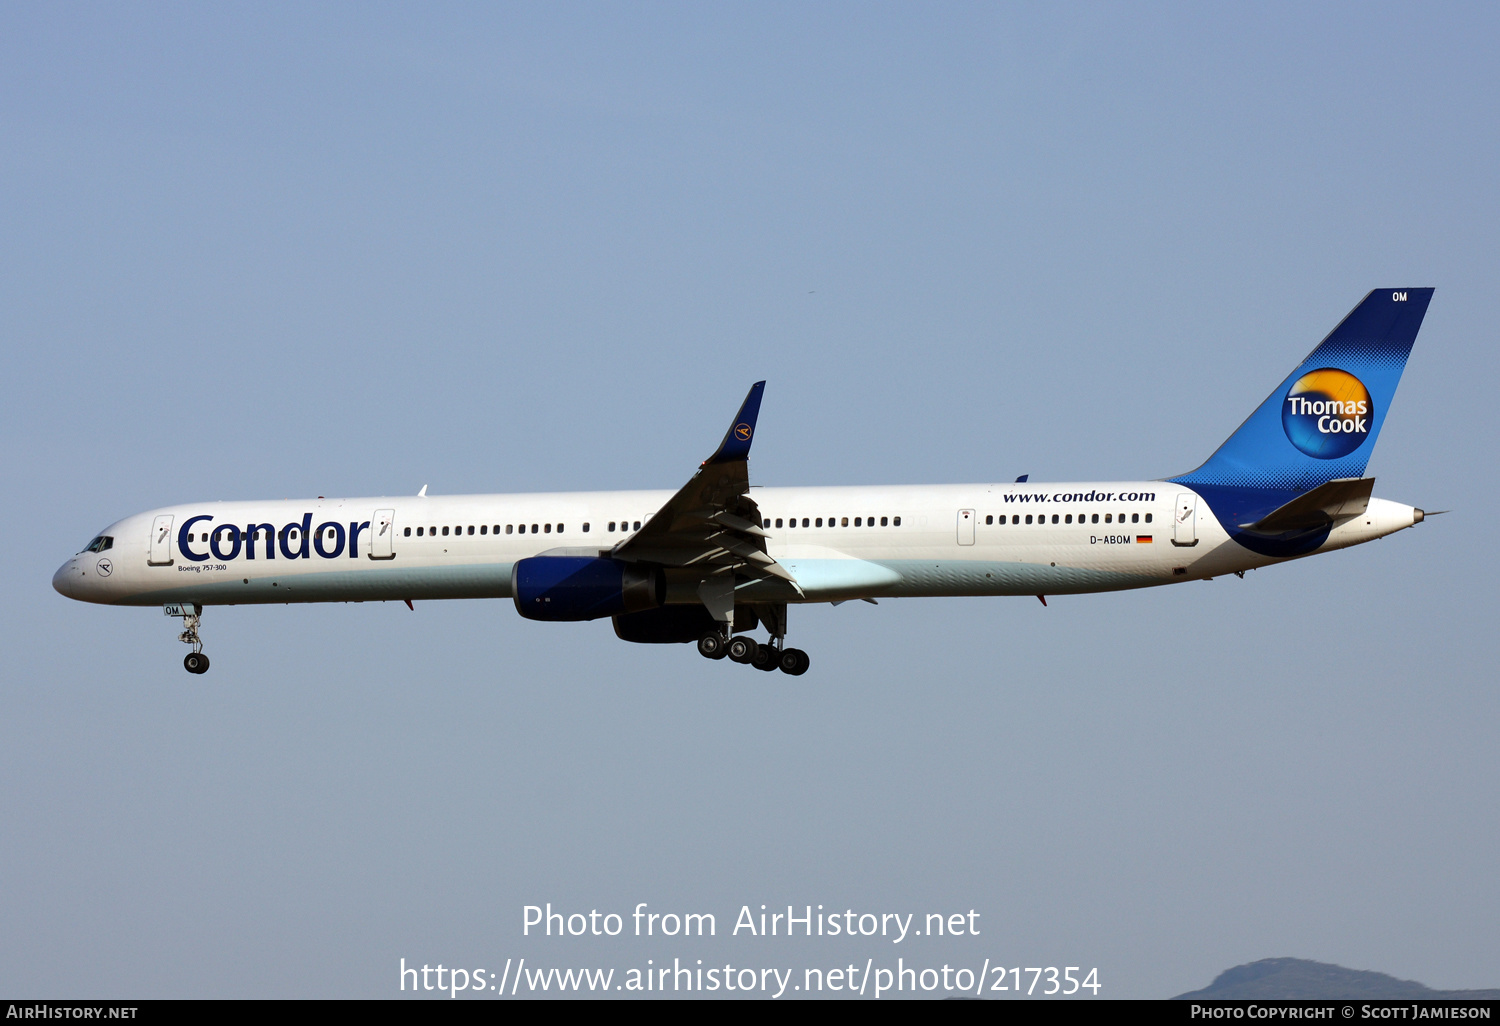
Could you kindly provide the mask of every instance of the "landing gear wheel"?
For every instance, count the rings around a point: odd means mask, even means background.
[[[184,658],[184,667],[189,673],[200,674],[206,672],[209,666],[209,658],[202,653],[202,641],[198,631],[201,621],[202,607],[195,604],[168,604],[166,608],[169,614],[182,616],[184,629],[179,635],[179,641],[192,646],[194,650]]]
[[[756,654],[750,661],[750,665],[761,671],[773,671],[778,668],[780,652],[769,644],[757,646]]]
[[[707,659],[722,659],[727,655],[725,638],[717,632],[709,632],[701,636],[697,643],[698,652]]]
[[[780,653],[779,665],[781,670],[789,675],[798,676],[804,674],[810,666],[810,660],[806,653],[800,649],[788,648]]]
[[[757,642],[747,636],[735,636],[729,641],[726,651],[729,658],[736,663],[745,664],[753,662],[760,648]]]

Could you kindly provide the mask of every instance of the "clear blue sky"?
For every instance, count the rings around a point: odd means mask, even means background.
[[[1107,996],[1163,996],[1200,987],[1228,965],[1284,954],[1385,971],[1440,987],[1500,987],[1494,588],[1497,200],[1500,100],[1493,5],[122,5],[9,4],[0,10],[0,450],[14,539],[1,557],[0,993],[63,996],[391,996],[399,959],[498,968],[505,958],[625,967],[676,957],[798,967],[902,955],[924,963],[1098,966]],[[1453,513],[1371,546],[1248,575],[1144,593],[1056,599],[898,601],[796,610],[792,639],[814,658],[807,677],[762,676],[669,648],[620,644],[607,626],[522,622],[508,602],[215,609],[204,619],[211,674],[185,675],[174,622],[155,611],[82,606],[51,591],[51,571],[110,520],[162,504],[230,498],[678,486],[712,447],[751,380],[769,379],[751,475],[768,485],[1158,477],[1195,467],[1369,288],[1438,286],[1371,467],[1380,496]],[[519,937],[521,905],[548,901],[573,909],[715,911],[724,929],[742,904],[983,913],[984,936],[901,951],[865,943],[544,943]]]

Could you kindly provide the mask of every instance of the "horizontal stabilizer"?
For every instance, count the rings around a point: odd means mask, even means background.
[[[1291,500],[1253,523],[1240,525],[1244,529],[1263,534],[1278,534],[1321,527],[1343,518],[1361,515],[1366,511],[1372,493],[1374,478],[1341,478],[1329,481]]]

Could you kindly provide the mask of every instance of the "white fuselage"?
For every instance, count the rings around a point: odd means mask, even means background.
[[[83,601],[129,605],[401,600],[511,597],[511,569],[518,560],[543,553],[606,554],[673,496],[670,490],[201,503],[163,508],[123,519],[101,532],[109,547],[80,553],[58,570],[53,583],[61,593]],[[1190,488],[1164,481],[1071,484],[1043,483],[817,488],[755,487],[751,493],[764,518],[768,554],[793,574],[806,602],[894,596],[1041,595],[1121,590],[1200,579],[1285,561],[1256,554],[1233,540],[1203,501]],[[1413,525],[1420,516],[1413,507],[1373,498],[1364,514],[1337,522],[1318,552],[1364,542]]]

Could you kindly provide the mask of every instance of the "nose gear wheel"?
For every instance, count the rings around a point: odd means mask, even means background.
[[[198,631],[201,621],[201,611],[182,612],[184,630],[179,635],[179,641],[193,646],[193,651],[184,658],[184,667],[189,673],[200,674],[207,672],[210,664],[209,659],[202,651],[202,641]],[[198,610],[202,607],[184,605],[184,609]],[[169,606],[169,613],[175,611]]]

